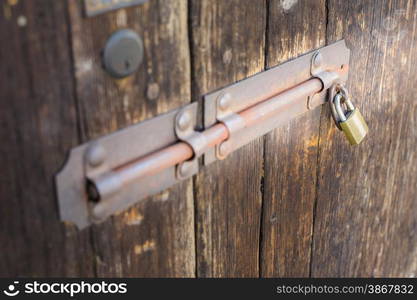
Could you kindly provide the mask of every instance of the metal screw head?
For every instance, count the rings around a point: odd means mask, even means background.
[[[185,111],[181,113],[177,120],[177,125],[179,129],[183,131],[187,129],[188,129],[191,124],[191,116],[189,112],[187,111]]]
[[[320,52],[316,52],[314,56],[314,60],[313,62],[316,67],[318,67],[322,65],[323,61],[323,57],[321,53]]]
[[[229,93],[225,93],[227,94],[222,95],[219,101],[219,107],[221,110],[225,110],[229,108],[231,104],[232,101],[231,96]]]
[[[114,32],[107,41],[103,53],[103,63],[106,70],[110,75],[116,78],[122,78],[130,75],[138,69],[143,59],[143,42],[139,35],[135,32],[129,29],[124,29]]]
[[[149,83],[146,94],[148,99],[151,100],[156,100],[158,97],[160,92],[159,85],[156,83],[151,83],[150,85]]]
[[[89,147],[87,151],[87,160],[89,165],[93,167],[96,167],[100,165],[104,162],[106,154],[105,150],[104,149],[101,145],[97,145],[97,144]]]

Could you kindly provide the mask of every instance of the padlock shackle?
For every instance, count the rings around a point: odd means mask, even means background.
[[[345,87],[339,84],[335,84],[330,90],[330,97],[329,101],[333,118],[337,127],[341,130],[340,122],[345,122],[348,117],[345,112],[342,108],[342,102],[345,104],[348,112],[353,112],[355,109],[355,107],[351,101],[347,90]]]
[[[340,121],[338,122],[345,122],[347,119],[343,110],[341,106],[341,98],[343,97],[342,94],[338,93],[337,93],[334,98],[333,101],[337,115],[338,115]]]

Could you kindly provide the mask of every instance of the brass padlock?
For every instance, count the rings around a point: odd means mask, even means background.
[[[364,138],[367,134],[369,129],[362,115],[359,110],[355,108],[348,95],[346,90],[342,88],[343,89],[336,93],[332,100],[332,113],[335,114],[333,117],[339,129],[343,131],[346,137],[351,145],[358,145]],[[346,112],[342,108],[342,101],[346,107]]]

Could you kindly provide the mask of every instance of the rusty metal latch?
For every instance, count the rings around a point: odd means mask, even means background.
[[[56,178],[57,189],[61,220],[75,223],[81,229],[93,223],[102,221],[114,213],[119,212],[147,197],[157,193],[197,173],[199,169],[198,158],[204,156],[204,165],[226,158],[228,154],[294,118],[326,102],[326,95],[329,88],[335,84],[345,84],[348,76],[350,52],[343,40],[312,52],[219,90],[204,96],[204,130],[196,131],[199,108],[197,102],[191,104],[92,141],[72,149],[68,161]]]

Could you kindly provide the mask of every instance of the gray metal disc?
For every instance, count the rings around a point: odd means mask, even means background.
[[[139,67],[143,59],[143,42],[139,35],[135,32],[129,29],[122,29],[112,34],[106,43],[103,54],[103,61],[106,71],[112,76],[118,78],[122,78],[133,74]]]

